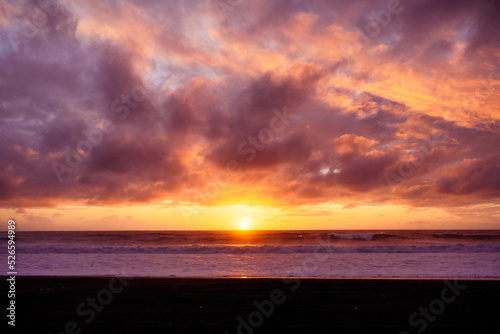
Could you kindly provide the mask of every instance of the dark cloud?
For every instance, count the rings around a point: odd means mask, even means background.
[[[17,51],[3,39],[0,52],[0,204],[5,207],[54,206],[71,200],[97,204],[149,202],[164,198],[183,198],[186,189],[199,192],[207,182],[207,176],[226,170],[231,162],[241,169],[231,181],[231,191],[271,196],[285,203],[309,204],[344,199],[345,203],[392,202],[419,205],[458,205],[451,196],[471,199],[497,198],[500,190],[500,161],[497,153],[499,121],[469,107],[470,122],[478,126],[467,126],[452,117],[459,112],[449,100],[452,116],[433,110],[415,108],[415,101],[426,101],[422,93],[398,88],[417,76],[438,73],[460,101],[463,92],[456,88],[461,80],[474,80],[498,68],[500,6],[497,1],[401,1],[402,11],[391,16],[391,22],[372,38],[352,41],[363,43],[350,60],[327,56],[333,47],[327,37],[341,31],[360,36],[373,11],[387,10],[387,1],[258,1],[249,3],[233,14],[246,20],[240,24],[225,17],[215,29],[203,20],[192,20],[197,15],[215,19],[209,5],[185,1],[162,5],[154,1],[130,1],[142,11],[107,3],[94,13],[99,20],[108,17],[111,25],[117,17],[143,14],[143,20],[130,23],[138,29],[136,35],[120,36],[108,26],[91,32],[83,10],[60,7],[34,37],[24,41]],[[18,29],[20,20],[32,14],[34,4],[6,14],[1,33],[6,36]],[[414,172],[390,186],[384,176],[387,171],[399,176],[401,163],[415,164]],[[486,90],[494,108],[496,86],[490,83]],[[298,27],[308,29],[302,41],[293,32]],[[153,43],[150,51],[141,43],[144,39]]]
[[[445,170],[444,176],[436,182],[437,187],[439,192],[446,194],[463,195],[477,193],[485,196],[498,197],[500,194],[500,156],[496,155],[495,156],[466,160]]]

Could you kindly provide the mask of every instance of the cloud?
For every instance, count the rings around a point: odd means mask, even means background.
[[[403,203],[415,206],[451,206],[466,203],[498,202],[500,162],[496,153],[500,130],[499,95],[499,6],[497,1],[401,1],[402,11],[391,14],[388,24],[378,22],[380,33],[368,39],[365,25],[387,8],[387,1],[258,1],[245,3],[221,19],[209,3],[179,2],[164,4],[152,1],[101,2],[87,1],[59,7],[59,12],[16,48],[3,38],[0,47],[0,206],[17,208],[56,206],[70,201],[96,205],[127,203],[151,203],[168,199],[206,204],[235,203],[271,203],[278,206],[341,202],[349,209],[353,203]],[[19,28],[36,8],[36,3],[21,5],[2,3],[6,14],[0,23],[0,32],[4,37],[19,36]],[[399,176],[401,163],[415,164],[414,171],[394,185],[388,184],[384,176],[387,171]],[[225,176],[226,182],[212,195],[203,194],[213,178]]]
[[[465,159],[458,164],[445,169],[443,177],[437,180],[437,186],[439,191],[444,194],[465,195],[473,193],[478,193],[484,196],[498,197],[500,194],[500,154],[495,156],[473,159]]]

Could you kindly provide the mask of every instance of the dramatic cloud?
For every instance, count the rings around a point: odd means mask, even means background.
[[[499,204],[500,192],[500,20],[500,2],[493,0],[471,1],[394,0],[380,1],[223,1],[67,1],[17,2],[0,0],[0,205],[23,214],[28,207],[52,207],[67,203],[102,205],[162,202],[206,205],[235,204],[285,206],[339,203],[349,210],[360,204],[402,204],[418,207]]]

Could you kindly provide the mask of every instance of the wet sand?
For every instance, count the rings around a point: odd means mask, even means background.
[[[276,278],[142,278],[119,279],[108,277],[16,277],[16,327],[14,333],[246,333],[406,333],[500,333],[500,280],[449,280],[448,284],[441,280],[401,279],[292,279],[284,280]],[[6,277],[2,277],[4,291],[8,290]]]

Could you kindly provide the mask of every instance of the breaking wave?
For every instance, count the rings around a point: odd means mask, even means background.
[[[357,233],[351,234],[331,233],[333,234],[329,234],[329,236],[335,238],[345,240],[364,240],[368,241],[375,240],[386,239],[395,237],[399,237],[398,236],[390,234],[380,233]]]

